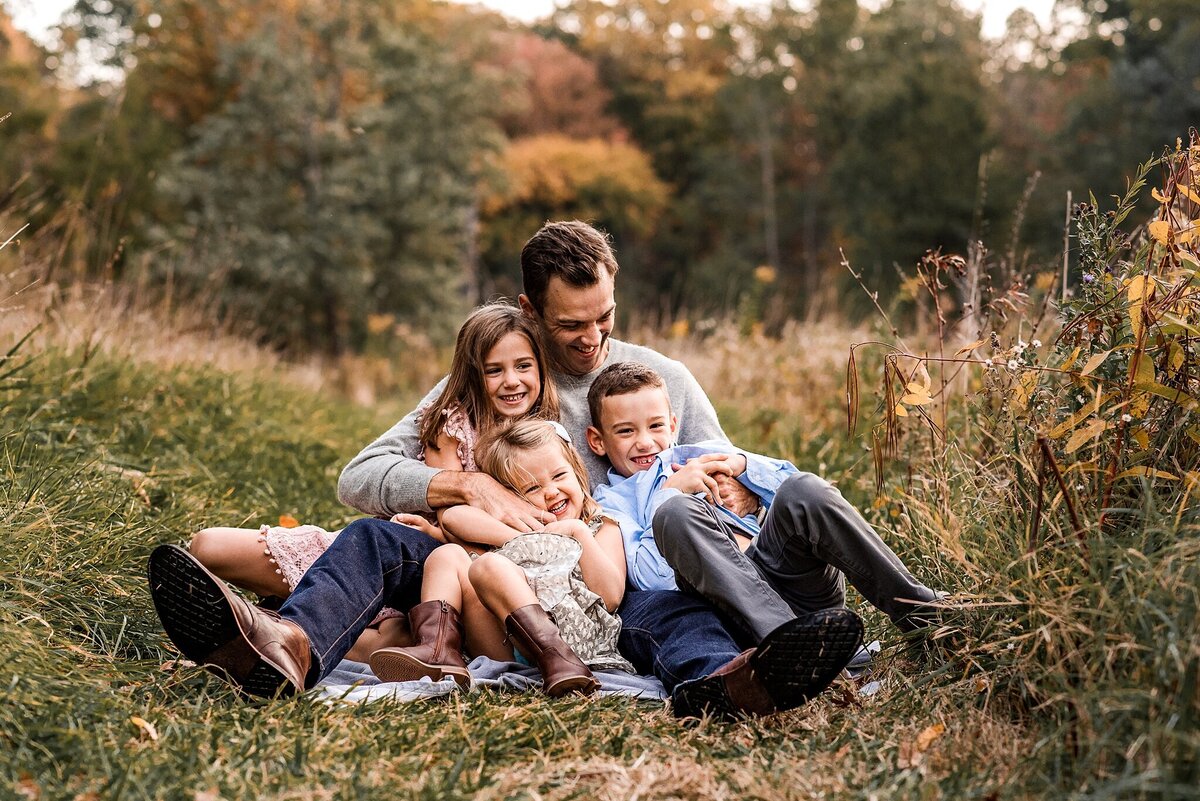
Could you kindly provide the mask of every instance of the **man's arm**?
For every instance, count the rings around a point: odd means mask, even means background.
[[[416,458],[420,450],[416,408],[387,432],[365,448],[346,466],[339,477],[338,494],[342,502],[367,514],[388,517],[401,512],[424,512],[455,505],[470,505],[482,510],[498,520],[521,531],[532,531],[555,518],[542,512],[485,474],[438,469],[425,464]],[[417,409],[427,406],[441,394],[447,380],[443,378],[418,404]]]
[[[432,512],[428,497],[429,483],[440,472],[415,458],[420,451],[417,423],[417,410],[433,402],[441,392],[447,380],[443,378],[412,411],[353,458],[343,470],[338,480],[338,496],[342,502],[367,514],[389,517],[400,512]]]

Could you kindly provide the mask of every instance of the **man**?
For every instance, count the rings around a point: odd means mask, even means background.
[[[186,656],[210,667],[250,695],[288,694],[311,686],[333,669],[384,603],[405,610],[418,602],[423,563],[437,541],[407,526],[369,518],[350,524],[309,570],[277,614],[262,611],[239,598],[181,549],[163,545],[151,556],[150,581],[155,604],[169,636]],[[629,592],[618,611],[624,621],[619,647],[639,670],[657,675],[671,694],[677,715],[710,711],[719,715],[764,714],[797,706],[827,686],[857,649],[863,626],[854,614],[839,609],[795,620],[752,649],[740,652],[707,603],[672,592]],[[711,404],[686,367],[653,351],[611,339],[615,310],[614,289],[617,264],[605,235],[583,222],[547,223],[524,247],[521,257],[525,293],[518,298],[523,310],[537,321],[556,370],[562,421],[576,442],[583,444],[590,417],[586,397],[591,378],[610,361],[640,361],[662,373],[680,422],[680,437],[692,441],[724,437]],[[338,482],[341,500],[369,514],[386,515],[463,504],[475,506],[519,530],[537,531],[549,520],[529,503],[484,474],[435,470],[417,461],[416,415],[412,412],[350,462]],[[748,505],[758,501],[731,484],[726,503]],[[589,454],[588,469],[594,483],[605,475],[605,463]]]

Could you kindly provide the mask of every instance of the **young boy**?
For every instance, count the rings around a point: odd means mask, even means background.
[[[927,625],[930,620],[914,614],[923,603],[936,600],[940,595],[916,580],[864,519],[831,484],[786,462],[744,452],[721,439],[674,447],[675,421],[662,379],[652,369],[633,363],[616,363],[603,370],[592,383],[588,397],[592,423],[587,432],[588,447],[610,461],[609,486],[598,487],[593,496],[620,524],[625,545],[629,582],[639,589],[683,589],[703,596],[745,628],[756,643],[775,628],[802,613],[844,606],[846,577],[868,601],[887,614],[904,631]],[[759,511],[741,518],[721,504],[721,482],[737,479],[761,500]]]

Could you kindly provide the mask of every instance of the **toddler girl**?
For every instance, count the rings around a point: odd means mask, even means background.
[[[465,687],[471,681],[462,653],[463,629],[458,610],[476,608],[476,598],[491,615],[464,614],[468,653],[509,661],[515,656],[503,633],[543,673],[543,691],[554,697],[573,691],[588,694],[600,686],[587,666],[633,670],[615,648],[621,622],[613,613],[623,597],[625,582],[625,552],[618,526],[602,514],[587,490],[587,474],[563,427],[555,422],[523,419],[482,437],[477,455],[480,468],[557,519],[539,532],[524,534],[469,506],[454,506],[443,511],[441,520],[448,544],[437,548],[426,561],[420,603],[408,612],[416,644],[408,648],[388,647],[375,651],[369,660],[374,673],[386,682],[450,676]],[[494,546],[497,550],[472,558],[463,544]]]
[[[478,307],[466,320],[458,333],[449,376],[441,395],[417,413],[421,447],[418,458],[435,468],[476,471],[474,452],[477,439],[505,421],[530,416],[557,418],[558,401],[534,324],[517,307],[501,302]],[[313,525],[288,528],[264,525],[259,528],[209,528],[195,534],[188,549],[211,572],[233,584],[267,598],[285,598],[338,534]],[[401,612],[385,607],[348,656],[361,661],[379,645],[408,641]],[[391,520],[421,529],[438,540],[445,541],[442,531],[430,520],[418,515],[397,514]]]

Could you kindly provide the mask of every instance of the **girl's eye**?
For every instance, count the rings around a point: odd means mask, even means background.
[[[489,367],[484,369],[484,374],[489,376],[494,375],[498,375],[501,371],[498,367]]]
[[[517,369],[524,371],[532,369],[534,366],[532,362],[525,362],[517,365]]]
[[[554,481],[561,481],[567,477],[567,473],[564,471],[554,475]]]
[[[524,494],[528,495],[535,493],[540,490],[540,486],[534,485],[525,490]]]

